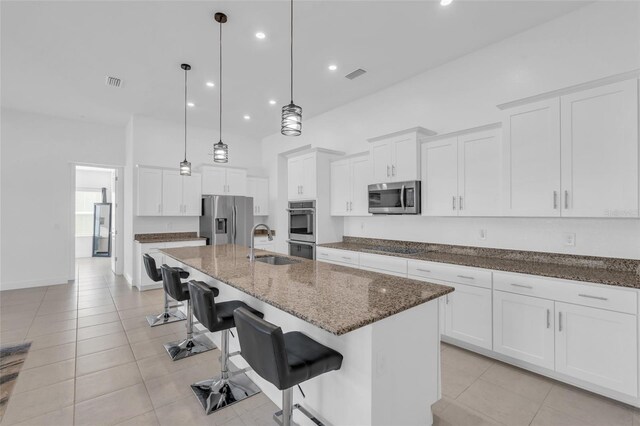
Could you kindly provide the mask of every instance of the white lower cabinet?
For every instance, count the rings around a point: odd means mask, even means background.
[[[494,341],[493,351],[549,369],[554,369],[554,301],[500,291],[493,291],[493,313]]]
[[[490,289],[455,283],[446,284],[455,288],[455,291],[445,296],[445,320],[444,335],[487,349],[492,349],[492,308],[491,291]]]
[[[638,379],[637,316],[566,303],[556,302],[556,314],[557,322],[555,338],[556,346],[556,371],[569,376],[632,396],[638,396],[637,383]]]

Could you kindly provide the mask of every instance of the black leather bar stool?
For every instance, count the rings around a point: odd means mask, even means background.
[[[179,321],[187,319],[185,315],[182,311],[174,308],[181,305],[172,306],[170,305],[167,292],[165,290],[164,295],[164,312],[158,315],[150,315],[146,317],[149,324],[152,327]],[[145,269],[149,278],[155,282],[159,282],[162,281],[162,274],[161,270],[157,268],[155,259],[148,254],[144,254],[143,258]],[[189,273],[179,268],[175,268],[179,270],[180,279],[185,279],[189,277]]]
[[[194,355],[211,350],[216,348],[212,341],[203,334],[193,334],[193,318],[188,283],[182,283],[180,279],[180,271],[167,265],[162,265],[161,269],[162,273],[164,289],[171,297],[178,301],[186,301],[187,305],[187,322],[186,326],[187,332],[187,336],[185,340],[173,342],[165,343],[164,346],[170,357],[175,361]]]
[[[221,332],[221,355],[220,360],[221,368],[220,375],[212,379],[201,381],[190,386],[205,410],[206,414],[210,414],[225,407],[259,393],[260,389],[244,374],[248,369],[239,369],[229,370],[229,357],[240,353],[229,353],[229,337],[230,329],[235,327],[233,310],[240,308],[250,312],[257,317],[263,317],[262,313],[251,308],[243,302],[237,300],[215,303],[216,293],[206,283],[194,280],[189,282],[189,291],[195,317],[211,332]]]
[[[293,387],[305,381],[331,371],[340,369],[343,357],[340,353],[319,343],[300,332],[291,332],[283,334],[282,329],[260,318],[244,308],[239,308],[234,311],[234,316],[243,357],[257,374],[283,391],[282,410],[274,414],[274,420],[281,425],[288,426],[292,424],[293,409],[297,409],[319,426],[323,424],[299,404],[293,404]]]

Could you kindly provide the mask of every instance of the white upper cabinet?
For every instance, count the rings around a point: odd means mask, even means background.
[[[144,167],[138,167],[137,197],[138,201],[137,206],[137,216],[158,216],[162,215],[162,186],[163,174],[161,169],[148,168]]]
[[[247,177],[247,194],[249,197],[253,197],[254,215],[265,216],[269,215],[269,183],[268,178],[254,177]]]
[[[554,98],[513,108],[503,111],[503,153],[502,157],[503,177],[503,192],[504,214],[508,216],[561,216],[560,196],[560,99]]]
[[[419,139],[426,136],[434,136],[435,132],[422,128],[415,128],[385,136],[369,139],[372,144],[370,150],[373,183],[396,182],[418,180],[420,179],[420,157],[418,154]]]
[[[200,216],[202,213],[202,177],[200,173],[192,173],[191,176],[183,176],[183,214],[186,216]]]
[[[316,153],[309,153],[288,159],[288,196],[289,200],[311,200],[316,198],[317,191],[316,184],[316,162],[317,160]]]
[[[578,92],[561,97],[561,140],[562,200],[563,216],[580,217],[638,217],[638,81],[634,79]]]
[[[202,191],[204,194],[217,195],[228,195],[245,196],[247,193],[247,170],[222,167],[206,166],[202,168]]]
[[[423,215],[434,216],[500,216],[501,183],[502,181],[500,164],[501,152],[501,140],[500,129],[492,128],[487,130],[480,130],[426,143],[422,146],[423,172]]]
[[[331,215],[336,216],[361,216],[368,215],[368,186],[371,182],[371,176],[372,170],[370,166],[369,153],[367,153],[346,159],[335,161],[331,163]]]
[[[424,144],[422,148],[422,164],[423,168],[422,181],[422,209],[423,215],[436,216],[457,216],[458,170],[458,156],[457,152],[458,146],[457,136]]]

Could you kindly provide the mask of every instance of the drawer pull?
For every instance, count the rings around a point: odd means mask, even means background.
[[[422,272],[431,273],[431,270],[423,269],[419,268],[416,268],[416,270]]]
[[[472,280],[476,278],[475,277],[462,275],[457,275],[458,278],[468,279]]]
[[[595,296],[586,294],[577,294],[581,297],[589,298],[594,299],[606,301],[608,300],[608,298],[599,296]]]
[[[349,260],[351,260],[351,258],[346,256],[342,256],[342,259]]]
[[[321,256],[328,256],[328,253],[320,253]]]
[[[512,283],[509,285],[516,287],[531,289],[533,289],[533,287],[529,285],[525,285],[521,284]]]

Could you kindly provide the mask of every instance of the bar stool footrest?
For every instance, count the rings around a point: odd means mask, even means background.
[[[315,424],[319,426],[324,426],[324,424],[307,410],[299,404],[294,404],[293,407],[294,410],[298,409],[302,413],[308,418]],[[272,415],[275,422],[281,426],[283,426],[282,415],[282,409]],[[298,424],[292,421],[292,425],[296,425]]]

